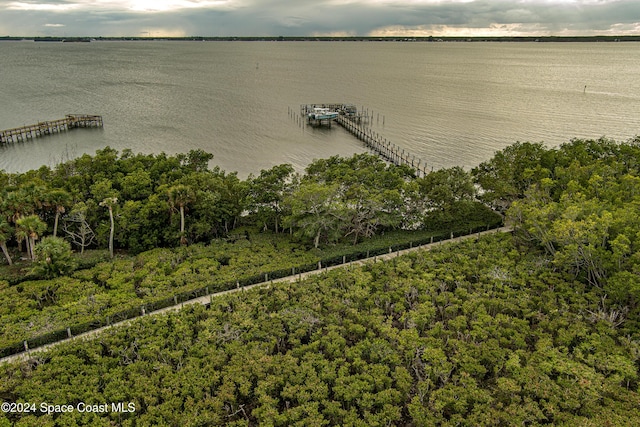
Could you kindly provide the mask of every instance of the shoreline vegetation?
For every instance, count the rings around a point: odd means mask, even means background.
[[[0,37],[0,41],[25,41],[48,42],[82,42],[105,41],[284,41],[326,41],[330,42],[343,41],[374,42],[544,42],[635,42],[640,41],[640,35],[603,36],[524,36],[502,37],[441,37],[437,36],[409,37],[396,36],[386,37],[352,36],[343,37],[321,36],[234,36],[209,37],[201,36],[177,37],[111,37],[95,36],[64,37],[48,36],[28,37],[8,36]]]
[[[378,156],[363,154],[347,158],[334,157],[313,161],[301,176],[289,165],[279,165],[243,180],[216,167],[208,168],[213,155],[199,150],[175,156],[133,154],[129,149],[119,153],[108,147],[91,156],[86,155],[51,168],[46,167],[20,174],[0,174],[4,189],[0,194],[0,238],[7,266],[0,266],[0,356],[5,356],[155,310],[204,295],[316,269],[318,265],[328,266],[500,226],[503,218],[476,199],[471,175],[460,168],[444,169],[418,179],[411,168],[384,163]]]
[[[20,174],[0,174],[4,236],[9,255],[34,258],[30,280],[0,280],[1,319],[13,316],[3,327],[3,336],[18,328],[41,328],[72,315],[84,316],[116,307],[132,296],[141,297],[226,275],[231,278],[264,272],[267,265],[286,270],[294,259],[313,263],[321,253],[338,256],[398,240],[457,228],[470,230],[472,221],[503,220],[513,231],[397,256],[382,262],[337,269],[293,283],[282,283],[214,298],[208,307],[193,305],[176,312],[141,318],[94,338],[65,343],[20,362],[0,365],[0,399],[4,402],[81,406],[129,402],[136,412],[0,413],[0,424],[22,426],[45,425],[309,425],[392,426],[640,425],[640,215],[640,137],[624,142],[574,139],[554,149],[539,143],[514,143],[468,172],[458,168],[439,170],[417,179],[408,168],[389,165],[370,155],[315,160],[300,176],[283,164],[241,181],[234,175],[208,166],[211,156],[198,151],[176,156],[118,153],[108,148],[58,166]],[[44,240],[57,228],[78,231],[83,221],[68,223],[79,211],[95,236],[89,247],[99,247],[100,254],[81,268],[65,257],[71,247]],[[70,200],[61,195],[50,197],[52,190],[69,192]],[[72,247],[78,252],[83,241],[75,239]]]

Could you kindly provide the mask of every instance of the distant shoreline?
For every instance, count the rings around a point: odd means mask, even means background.
[[[201,36],[179,37],[91,37],[85,36],[79,37],[24,37],[8,36],[0,37],[0,41],[25,41],[48,42],[73,42],[106,41],[330,41],[391,42],[636,42],[640,41],[640,35],[629,35],[625,36],[546,36],[492,37],[440,37],[436,36],[414,37],[370,37],[366,36],[336,37],[292,36],[243,36],[205,37]]]

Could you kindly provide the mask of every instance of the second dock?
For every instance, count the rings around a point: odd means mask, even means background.
[[[65,118],[51,121],[40,122],[36,124],[30,125],[4,130],[0,130],[0,144],[5,144],[15,142],[20,142],[35,138],[76,128],[99,127],[103,127],[103,120],[101,116],[95,115],[81,115],[67,114]]]

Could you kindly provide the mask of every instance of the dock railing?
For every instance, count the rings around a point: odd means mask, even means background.
[[[363,107],[359,110],[354,104],[334,103],[324,103],[322,104],[304,104],[300,106],[300,117],[307,118],[307,122],[315,126],[327,124],[329,127],[332,121],[336,122],[351,134],[360,140],[368,148],[389,162],[398,165],[403,165],[411,167],[416,173],[417,177],[423,177],[429,172],[427,168],[427,163],[418,158],[401,147],[389,141],[377,132],[369,125],[373,120],[373,113]],[[339,113],[335,119],[326,121],[313,121],[308,119],[310,113],[317,108],[327,109]],[[377,122],[379,122],[379,113]]]
[[[102,116],[96,115],[87,115],[67,114],[65,118],[51,121],[46,121],[35,124],[4,130],[0,130],[0,144],[5,144],[25,141],[31,139],[77,128],[103,127],[103,121]]]

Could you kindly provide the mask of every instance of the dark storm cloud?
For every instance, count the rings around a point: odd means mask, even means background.
[[[204,36],[251,35],[310,35],[339,34],[356,35],[418,33],[437,35],[448,32],[485,33],[489,31],[497,32],[544,35],[565,34],[640,34],[640,2],[636,0],[603,1],[537,0],[500,0],[456,1],[402,0],[360,1],[320,0],[314,2],[295,0],[234,0],[224,1],[148,0],[128,1],[122,0],[78,1],[44,0],[8,1],[0,0],[0,35],[29,35],[50,34],[119,36],[124,35],[200,35]]]

